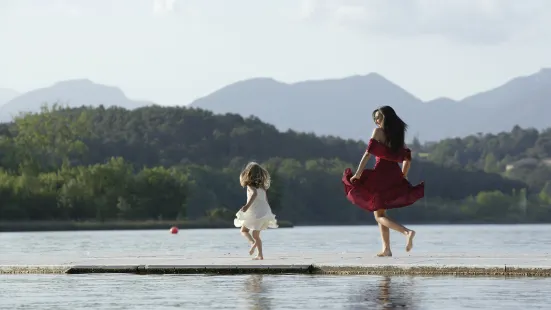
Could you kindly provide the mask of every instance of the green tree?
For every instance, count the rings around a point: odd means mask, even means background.
[[[481,192],[476,196],[475,200],[477,208],[476,216],[483,219],[486,218],[490,218],[501,212],[510,209],[512,201],[509,197],[501,192],[497,191],[491,192]]]
[[[221,220],[230,221],[234,219],[235,217],[236,212],[233,211],[226,208],[214,208],[216,209],[211,209],[206,211],[206,215],[208,219],[213,220]]]
[[[486,155],[484,165],[484,171],[488,173],[499,173],[498,162],[496,158],[493,153],[490,153]]]
[[[422,146],[417,136],[415,136],[412,141],[410,148],[413,152],[418,152],[422,151]]]
[[[56,167],[60,162],[64,165],[69,165],[71,155],[81,155],[85,152],[87,148],[82,139],[86,138],[89,134],[90,120],[84,111],[79,114],[78,117],[72,118],[67,115],[66,110],[55,104],[50,108],[43,104],[41,113],[28,113],[22,114],[16,117],[14,130],[16,134],[10,139],[14,146],[14,156],[20,164],[19,168],[31,173],[36,174],[42,169],[51,169]]]
[[[188,186],[187,178],[184,174],[173,169],[169,169],[162,167],[157,167],[153,168],[147,168],[141,171],[137,174],[133,191],[133,206],[145,218],[171,219],[184,218],[186,215],[185,209],[187,196]],[[152,205],[156,205],[156,208],[151,208]]]
[[[276,170],[272,170],[271,175],[271,184],[269,190],[267,191],[268,199],[272,211],[276,213],[282,209],[282,204],[284,185],[285,180],[281,178]]]
[[[539,194],[539,197],[541,201],[547,204],[551,204],[551,182],[549,181],[547,181],[542,189]]]

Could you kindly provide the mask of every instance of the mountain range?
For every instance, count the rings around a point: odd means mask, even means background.
[[[495,133],[509,130],[516,125],[541,129],[551,127],[551,69],[545,68],[531,75],[517,77],[498,87],[457,101],[444,97],[425,102],[377,73],[346,77],[348,78],[307,81],[290,84],[280,82],[270,78],[254,78],[231,84],[192,102],[189,106],[210,110],[216,113],[235,113],[244,116],[254,115],[284,131],[288,129],[346,138],[367,140],[373,127],[371,112],[380,105],[391,105],[409,125],[408,139],[415,137],[424,142],[481,133]],[[130,109],[153,104],[149,102],[129,100],[119,88],[94,83],[88,80],[71,80],[58,83],[50,87],[34,90],[17,96],[0,106],[0,121],[8,121],[19,112],[39,111],[42,103],[58,102],[72,106],[92,105],[119,106]],[[2,104],[2,92],[0,92],[0,104]]]
[[[21,112],[39,112],[44,103],[50,104],[58,103],[64,106],[75,107],[79,107],[83,105],[90,106],[95,106],[104,105],[105,107],[118,106],[131,109],[152,104],[146,101],[137,101],[127,98],[121,89],[114,87],[95,83],[87,79],[78,79],[59,82],[49,87],[37,89],[12,97],[3,104],[0,96],[0,122],[6,122],[10,121]]]
[[[0,88],[0,106],[1,106],[19,95],[19,92],[16,91],[11,89],[4,88]]]
[[[369,137],[373,126],[371,115],[373,110],[382,105],[390,105],[409,124],[408,139],[416,136],[422,141],[432,141],[450,137],[459,137],[479,133],[494,133],[511,130],[515,125],[540,129],[551,127],[551,69],[542,69],[533,75],[517,77],[498,87],[457,101],[444,97],[432,101],[424,102],[379,74],[373,73],[361,76],[353,76],[341,79],[310,81],[288,84],[267,78],[250,79],[229,85],[209,95],[194,101],[190,105],[220,113],[237,113],[244,116],[253,115],[283,130],[289,129],[363,140]]]

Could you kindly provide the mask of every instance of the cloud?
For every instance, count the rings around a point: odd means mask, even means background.
[[[303,20],[309,20],[318,22],[331,23],[346,27],[352,27],[361,31],[397,36],[431,35],[444,37],[451,40],[477,44],[496,44],[509,40],[512,36],[522,35],[530,26],[543,21],[551,21],[551,1],[543,0],[398,0],[303,0],[300,9]]]
[[[299,17],[302,19],[308,19],[312,17],[316,13],[315,10],[320,7],[316,0],[303,0],[302,2],[301,0],[301,5],[299,11]]]
[[[53,16],[80,15],[104,17],[107,16],[140,16],[153,14],[158,15],[167,15],[177,13],[187,14],[191,10],[190,0],[186,0],[185,5],[179,0],[0,0],[0,14],[6,12],[12,16]]]
[[[176,10],[176,0],[153,0],[153,13],[156,15],[164,15],[174,13]]]
[[[27,16],[45,16],[53,14],[77,15],[81,13],[80,12],[76,5],[69,4],[67,0],[52,0],[46,3],[46,1],[30,0],[3,0],[0,4],[0,13],[6,13],[10,16],[16,17]]]
[[[187,1],[179,0],[153,0],[153,14],[157,16],[164,16],[176,14],[179,16],[184,16],[191,19],[200,18],[202,15],[202,11],[197,8],[199,1],[191,0],[185,0]]]

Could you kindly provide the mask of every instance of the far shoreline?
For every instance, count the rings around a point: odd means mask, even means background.
[[[42,221],[10,222],[0,221],[0,233],[19,232],[53,232],[76,231],[99,231],[144,230],[168,230],[173,226],[181,230],[206,229],[236,229],[232,221],[216,220],[194,220],[190,221],[108,221],[104,222],[88,221],[79,222],[77,221]],[[451,226],[462,225],[489,225],[493,226],[502,225],[549,225],[550,223],[543,222],[505,221],[501,222],[487,221],[443,222],[404,222],[404,224],[413,226],[418,225],[434,226],[443,225]],[[312,227],[330,227],[353,226],[375,226],[376,222],[367,221],[362,223],[306,223],[295,225],[289,221],[278,221],[279,228]]]
[[[20,222],[16,221],[10,222],[0,222],[0,232],[34,232],[79,231],[102,231],[125,230],[168,230],[172,227],[176,227],[180,230],[199,229],[224,229],[237,228],[233,225],[233,221],[215,220],[198,220],[194,221],[107,221],[103,222],[95,221],[30,221]],[[279,228],[293,228],[294,226],[290,221],[278,221]]]

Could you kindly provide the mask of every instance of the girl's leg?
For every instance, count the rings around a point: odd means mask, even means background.
[[[249,231],[249,229],[244,226],[242,226],[240,232],[241,230],[241,233],[248,241],[251,245],[254,244],[254,240],[250,234]]]
[[[257,247],[256,242],[253,242],[249,251],[249,255],[253,255],[255,250]],[[254,230],[253,233],[254,235]]]
[[[405,235],[407,239],[406,250],[408,253],[413,246],[413,239],[415,235],[415,231],[408,229],[402,225],[395,222],[387,216],[385,210],[378,210],[374,212],[375,218],[379,224],[385,226],[389,228],[397,231]]]
[[[253,230],[252,234],[253,238],[255,241],[254,246],[257,248],[258,252],[257,256],[253,259],[258,260],[263,260],[263,254],[262,241],[260,237],[260,231],[258,230]]]

